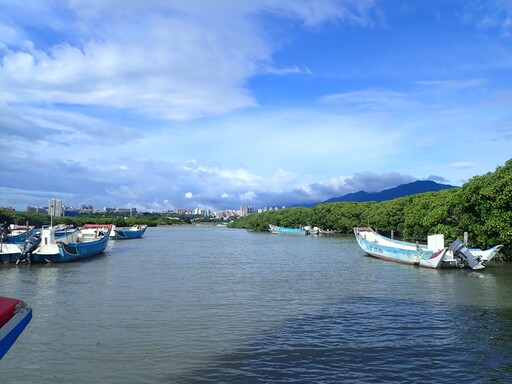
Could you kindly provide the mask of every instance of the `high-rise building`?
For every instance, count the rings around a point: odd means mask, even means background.
[[[197,208],[194,210],[194,214],[196,215],[207,216],[211,215],[211,211],[207,209],[201,208]]]
[[[63,216],[64,211],[63,207],[62,200],[58,199],[50,199],[48,205],[48,214],[51,216]]]
[[[242,217],[247,216],[250,214],[254,213],[253,207],[251,206],[242,206],[240,209],[240,214]]]

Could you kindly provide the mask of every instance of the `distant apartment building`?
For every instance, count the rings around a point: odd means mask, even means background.
[[[57,199],[50,199],[48,205],[48,214],[51,216],[63,216],[64,212],[62,201],[63,200]]]
[[[9,211],[14,211],[16,210],[12,207],[8,206],[0,206],[0,210]]]
[[[99,210],[98,209],[98,213],[106,213],[106,214],[115,212],[116,210],[115,208],[111,207],[104,207],[103,209]]]
[[[254,213],[253,207],[251,206],[243,206],[241,207],[240,208],[240,216],[244,217],[249,215],[253,213]]]
[[[135,208],[117,208],[116,211],[118,213],[125,214],[131,216],[136,216],[137,214],[137,209]]]
[[[223,210],[221,211],[215,211],[214,213],[214,217],[217,219],[222,220],[226,220],[233,217],[237,216],[237,212],[233,210]]]
[[[183,215],[186,214],[192,214],[192,211],[187,209],[178,208],[173,211],[177,214]]]
[[[272,208],[274,207],[266,207],[258,209],[258,213],[261,213],[271,211],[278,210],[280,209],[276,206],[277,207]],[[283,206],[282,205],[281,209],[285,209],[287,207]]]
[[[209,216],[211,215],[211,211],[207,209],[200,208],[196,208],[194,211],[194,214],[197,215],[205,216]]]

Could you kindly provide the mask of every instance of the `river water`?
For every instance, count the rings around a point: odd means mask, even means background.
[[[0,362],[0,383],[374,383],[380,382],[453,383],[512,383],[512,265],[495,263],[479,273],[466,270],[428,270],[375,259],[364,255],[352,236],[307,236],[277,235],[216,227],[165,227],[148,229],[143,239],[110,242],[104,255],[82,262],[57,265],[0,266],[0,295],[22,298],[33,308],[33,319],[16,343]]]

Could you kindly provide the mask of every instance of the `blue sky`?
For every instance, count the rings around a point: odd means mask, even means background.
[[[28,205],[46,206],[49,198],[61,198],[65,205],[91,204],[95,207],[134,207],[145,212],[180,208],[236,209],[246,204],[256,208],[317,202],[361,190],[375,192],[419,179],[461,185],[472,177],[493,171],[512,156],[512,2],[508,0],[448,0],[444,1],[398,0],[217,0],[110,0],[26,1],[0,0],[0,199],[0,204],[22,210]]]

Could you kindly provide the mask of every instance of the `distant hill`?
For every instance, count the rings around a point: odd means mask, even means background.
[[[407,184],[403,184],[396,187],[378,192],[374,192],[370,193],[362,191],[347,194],[343,196],[329,199],[320,203],[309,204],[301,206],[311,207],[319,204],[335,202],[364,202],[373,201],[380,202],[397,198],[426,192],[430,192],[455,188],[455,186],[437,183],[429,180],[418,180]]]

